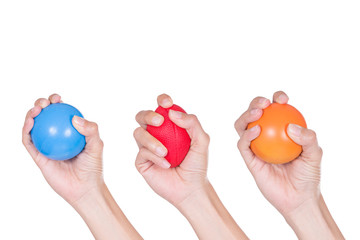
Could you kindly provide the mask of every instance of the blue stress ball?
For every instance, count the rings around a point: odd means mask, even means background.
[[[56,104],[51,104],[42,110],[38,116],[34,118],[34,125],[31,134],[32,141],[37,149],[44,155],[49,158],[55,160],[67,160],[73,158],[81,152],[85,146],[85,137],[78,132],[72,125],[72,119],[74,115],[84,117],[77,109],[70,105],[62,103],[54,103]]]

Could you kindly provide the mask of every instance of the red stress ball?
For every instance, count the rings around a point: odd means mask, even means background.
[[[307,127],[305,120],[301,113],[294,107],[288,104],[284,104],[272,103],[270,106],[264,109],[262,117],[258,120],[249,124],[248,129],[253,127],[259,125],[261,129],[261,133],[256,139],[252,141],[250,146],[255,155],[266,162],[278,164],[286,163],[292,161],[300,155],[302,151],[302,147],[294,142],[287,134],[287,128],[290,123],[299,125],[305,128]]]
[[[150,134],[156,138],[167,148],[168,152],[165,158],[171,165],[171,167],[176,167],[181,164],[187,154],[190,147],[191,141],[190,137],[185,129],[178,126],[171,121],[169,117],[169,110],[172,110],[181,112],[186,113],[182,108],[174,104],[171,108],[164,108],[160,106],[154,111],[160,114],[164,117],[164,121],[162,125],[158,127],[148,125],[147,130]]]

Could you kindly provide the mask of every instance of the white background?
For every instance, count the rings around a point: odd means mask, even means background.
[[[50,188],[21,143],[21,129],[25,115],[38,97],[46,97],[55,92],[61,94],[64,101],[75,106],[89,119],[98,123],[105,146],[104,158],[105,180],[121,208],[145,239],[197,239],[186,219],[174,207],[152,192],[134,166],[137,149],[132,133],[137,126],[133,116],[142,109],[156,109],[156,95],[166,92],[172,96],[175,103],[198,116],[204,128],[211,135],[209,178],[223,202],[237,222],[251,239],[297,239],[281,216],[260,194],[236,147],[238,137],[233,127],[234,122],[253,98],[259,95],[271,98],[274,91],[285,90],[290,97],[290,103],[299,109],[306,118],[309,127],[317,132],[320,144],[324,151],[321,189],[330,211],[347,239],[360,239],[359,227],[360,203],[359,145],[360,127],[359,121],[360,37],[360,1],[185,1],[5,1],[0,1],[0,72],[1,90],[0,146],[1,150],[0,181],[0,239],[93,239],[92,235],[76,212]]]

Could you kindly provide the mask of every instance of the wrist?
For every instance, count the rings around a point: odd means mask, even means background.
[[[72,205],[85,222],[96,239],[104,239],[108,240],[117,239],[142,239],[135,229],[128,220],[112,196],[105,183],[102,182],[91,189]]]
[[[105,194],[108,190],[106,185],[104,181],[100,180],[91,186],[84,187],[84,189],[88,189],[82,193],[78,198],[71,202],[68,201],[71,206],[77,211],[88,208],[91,203],[92,205],[94,201],[98,202],[105,198]]]
[[[224,206],[217,195],[211,184],[207,181],[204,186],[191,194],[177,206],[178,210],[186,217],[195,231],[199,239],[248,239],[246,236],[236,223]]]
[[[331,216],[329,211],[328,211],[321,193],[318,197],[309,199],[302,204],[291,212],[283,216],[287,222],[292,228],[296,234],[299,239],[341,239],[338,234],[339,230],[337,233],[338,228],[334,229],[334,223],[336,227],[336,225]]]
[[[209,199],[210,193],[213,189],[209,181],[207,179],[206,182],[200,187],[195,190],[190,194],[183,200],[179,203],[174,205],[180,212],[185,213],[190,209],[196,204],[206,199]]]
[[[98,183],[91,187],[76,200],[70,203],[70,204],[79,214],[84,211],[90,207],[94,204],[102,204],[102,205],[106,202],[105,199],[106,199],[105,195],[106,191],[108,191],[107,187],[104,181],[102,181]]]

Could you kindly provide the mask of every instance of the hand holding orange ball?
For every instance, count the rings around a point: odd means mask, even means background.
[[[289,98],[284,92],[280,91],[274,94],[272,104],[267,98],[257,97],[251,102],[248,110],[244,112],[236,122],[235,127],[240,137],[238,144],[240,152],[258,187],[266,199],[283,215],[285,219],[294,230],[299,239],[344,239],[326,206],[320,190],[320,165],[322,157],[322,150],[319,146],[315,132],[306,128],[305,120],[296,109],[287,104]]]
[[[311,198],[319,193],[320,171],[320,163],[322,156],[322,151],[317,142],[315,132],[297,124],[305,124],[305,120],[299,121],[293,118],[283,121],[283,114],[281,109],[287,109],[288,97],[284,92],[280,91],[274,94],[272,104],[269,99],[262,97],[256,97],[250,104],[248,110],[244,112],[236,122],[235,127],[240,137],[238,147],[243,158],[247,166],[254,177],[259,188],[263,194],[281,213],[286,214],[299,206],[303,202]],[[282,164],[273,164],[291,160],[295,156],[295,160]],[[300,112],[294,115],[301,119]],[[293,146],[284,150],[284,146],[289,146]],[[293,113],[297,112],[292,109]]]

